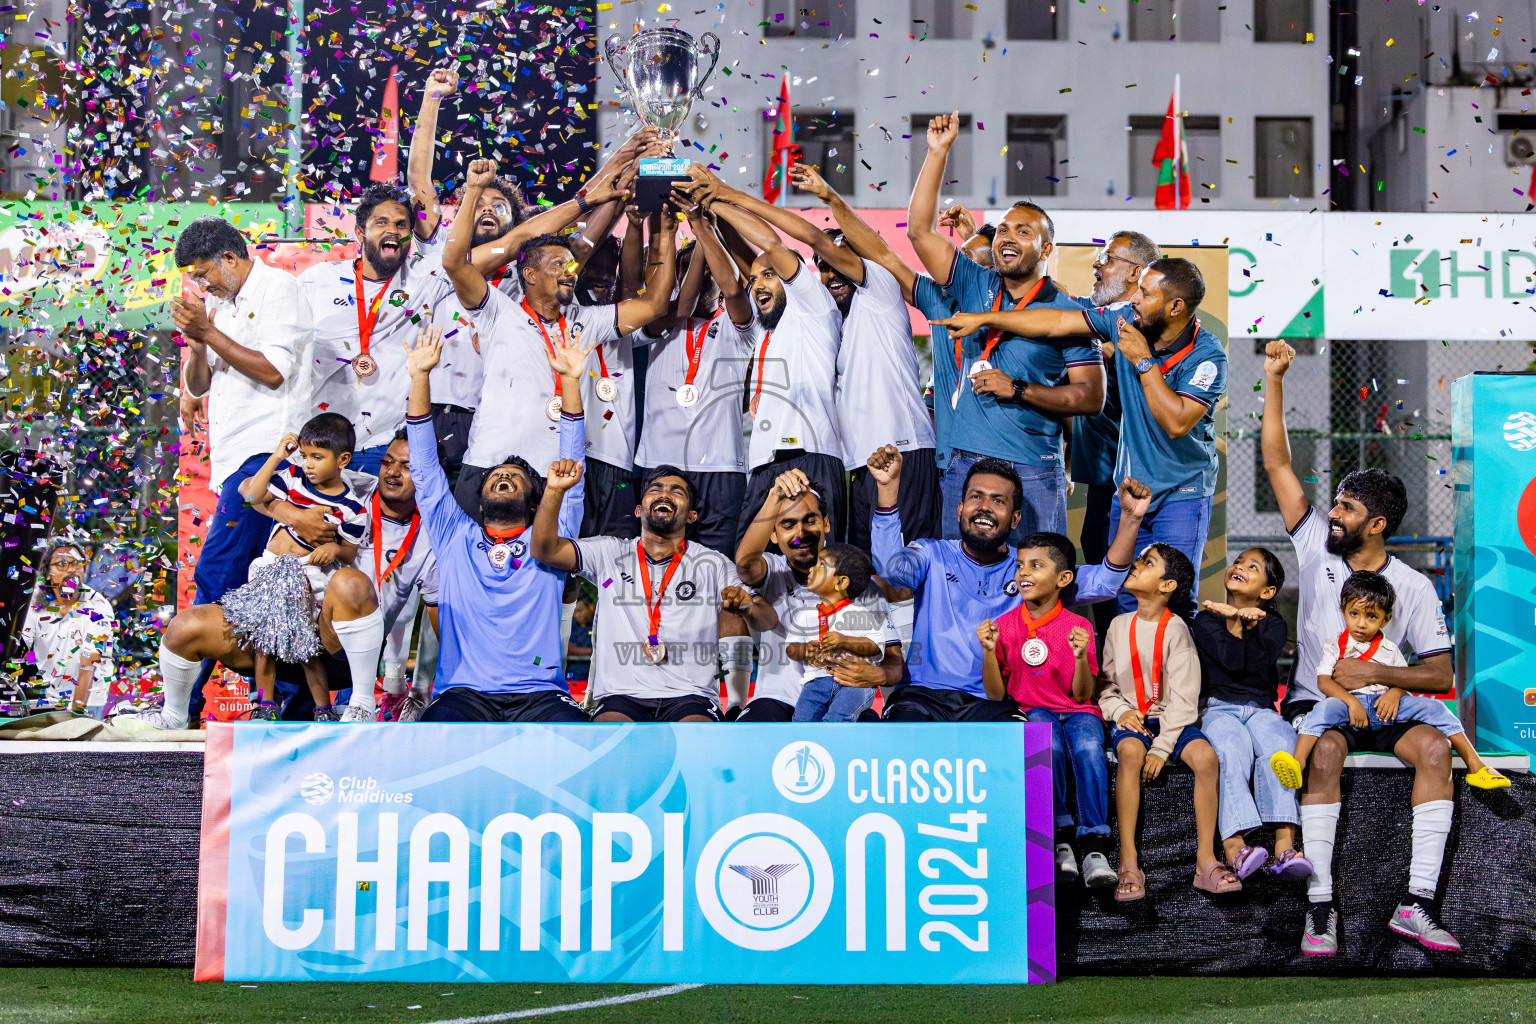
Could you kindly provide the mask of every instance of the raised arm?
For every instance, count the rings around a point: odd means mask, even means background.
[[[469,254],[475,216],[475,208],[482,193],[495,176],[497,165],[494,160],[480,158],[472,161],[468,169],[464,191],[444,246],[442,262],[453,284],[457,298],[465,310],[478,310],[485,301],[488,286],[483,272],[470,261]]]
[[[530,552],[533,557],[550,568],[569,573],[575,571],[580,563],[576,545],[572,539],[560,536],[559,529],[560,508],[566,494],[581,478],[584,471],[584,462],[572,459],[559,459],[550,466],[544,491],[530,530]]]
[[[915,271],[900,258],[874,229],[867,224],[842,196],[829,186],[815,169],[806,164],[796,163],[790,167],[790,178],[795,187],[816,197],[829,207],[847,243],[847,249],[857,256],[877,263],[893,275],[901,287],[904,300],[910,304],[914,302]]]
[[[279,467],[298,446],[298,435],[290,432],[280,440],[276,448],[259,470],[240,484],[239,493],[249,504],[261,511],[272,498],[269,491],[272,477]]]
[[[864,277],[863,261],[850,248],[839,245],[823,231],[792,210],[767,203],[759,198],[726,185],[695,161],[689,171],[695,181],[707,181],[716,186],[715,200],[743,208],[783,234],[810,247],[818,257],[826,262],[838,273],[862,286]]]
[[[677,222],[670,214],[658,219],[659,230],[652,240],[644,292],[638,297],[618,303],[616,320],[619,336],[626,336],[665,315],[670,304],[676,275],[676,238]]]
[[[713,220],[704,214],[702,207],[695,205],[688,214],[690,224],[711,276],[720,290],[722,303],[734,324],[744,326],[752,322],[753,312],[735,265],[716,232]]]
[[[723,225],[730,225],[746,243],[760,252],[768,255],[776,274],[786,280],[792,278],[801,268],[802,262],[799,256],[785,245],[777,232],[757,216],[740,206],[724,201],[717,201],[717,187],[707,182],[695,182],[691,185],[680,186],[691,198],[703,203],[708,211]]]
[[[907,235],[929,275],[941,286],[949,285],[954,261],[958,254],[958,248],[938,230],[938,202],[949,151],[958,137],[960,119],[957,111],[947,115],[940,115],[930,120],[926,134],[928,151],[913,190],[909,205]]]
[[[643,287],[647,262],[645,240],[646,215],[633,207],[625,207],[627,227],[621,243],[617,300],[622,301],[636,297]],[[658,219],[651,217],[653,234]]]
[[[947,328],[954,336],[968,336],[982,330],[990,328],[1028,338],[1056,338],[1089,336],[1093,333],[1081,312],[1074,310],[1031,308],[1019,310],[1005,310],[955,314],[947,318],[931,320],[931,324]]]
[[[760,587],[766,578],[768,566],[763,554],[771,540],[781,510],[785,504],[809,489],[809,481],[803,471],[795,469],[778,475],[756,517],[752,519],[744,534],[736,552],[735,562],[738,575],[744,584],[751,587]]]
[[[441,218],[439,199],[432,177],[439,109],[442,101],[455,93],[459,79],[456,70],[440,68],[430,72],[424,88],[420,111],[413,126],[407,172],[407,182],[418,210],[414,226],[416,237],[423,240],[430,238],[439,225]]]
[[[1261,431],[1261,450],[1264,466],[1287,530],[1294,530],[1310,507],[1301,483],[1293,468],[1284,415],[1283,378],[1295,356],[1295,350],[1282,339],[1267,343],[1265,355],[1265,395]]]

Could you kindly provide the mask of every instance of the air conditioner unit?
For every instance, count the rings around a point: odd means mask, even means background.
[[[1505,141],[1505,156],[1506,164],[1511,166],[1528,165],[1536,165],[1536,133],[1522,133],[1508,136]]]

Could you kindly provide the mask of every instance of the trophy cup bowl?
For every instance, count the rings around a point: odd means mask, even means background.
[[[693,100],[699,96],[718,63],[720,41],[714,33],[705,32],[696,40],[688,33],[674,28],[654,28],[641,31],[627,39],[615,33],[605,40],[605,56],[613,72],[626,87],[633,109],[640,120],[670,137],[678,134],[690,111]],[[710,58],[708,68],[701,71],[700,57],[706,55]]]

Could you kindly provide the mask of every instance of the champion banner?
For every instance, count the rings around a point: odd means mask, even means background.
[[[195,977],[201,980],[555,981],[773,983],[1042,983],[1055,978],[1050,731],[1044,724],[890,725],[871,730],[828,726],[378,724],[335,727],[251,723],[208,727]]]

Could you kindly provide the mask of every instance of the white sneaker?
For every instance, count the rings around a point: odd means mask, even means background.
[[[1056,871],[1065,878],[1071,880],[1076,880],[1080,874],[1078,863],[1071,844],[1067,843],[1059,843],[1055,845]]]
[[[1090,888],[1099,888],[1116,886],[1118,880],[1116,872],[1109,864],[1104,853],[1096,852],[1090,852],[1084,858],[1082,864],[1085,885]]]
[[[408,693],[400,704],[398,714],[395,720],[402,723],[419,721],[425,708],[425,703],[413,693]]]
[[[348,704],[343,711],[340,718],[341,723],[351,723],[372,722],[376,721],[377,712],[367,710],[357,704]]]
[[[188,729],[189,725],[185,720],[177,721],[172,719],[163,707],[136,714],[116,714],[109,720],[109,724],[123,733],[131,735],[155,730],[176,731]]]

